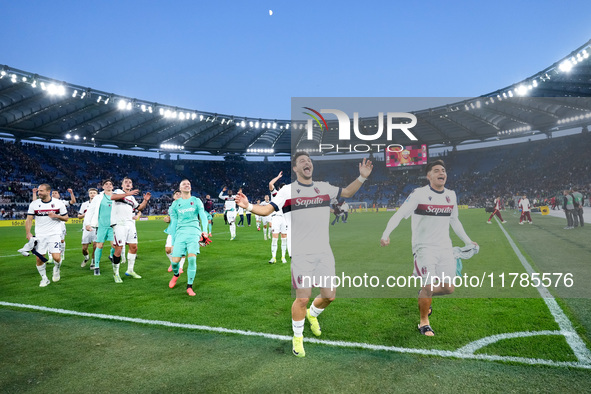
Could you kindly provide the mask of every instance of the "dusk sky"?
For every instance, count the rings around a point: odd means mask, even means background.
[[[53,1],[2,1],[3,34],[0,64],[108,92],[183,108],[240,116],[290,119],[290,97],[461,97],[478,96],[523,80],[559,60],[591,38],[591,1],[453,1],[398,2],[394,1],[240,1],[94,1],[57,0]]]

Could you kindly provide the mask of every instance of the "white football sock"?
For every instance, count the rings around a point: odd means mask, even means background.
[[[302,337],[303,336],[304,326],[305,319],[304,319],[300,321],[296,321],[292,319],[292,327],[294,334],[294,336],[298,337]]]

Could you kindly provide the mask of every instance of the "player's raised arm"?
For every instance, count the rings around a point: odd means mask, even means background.
[[[70,196],[70,204],[72,205],[76,204],[77,201],[73,191],[73,189],[69,188],[66,190],[69,192]]]
[[[359,165],[359,170],[360,176],[345,188],[341,192],[341,196],[345,198],[351,197],[359,190],[363,183],[368,178],[371,173],[373,169],[373,165],[371,161],[364,158],[363,161]]]
[[[147,204],[151,197],[151,193],[149,192],[148,192],[143,195],[143,200],[141,204],[137,207],[138,211],[142,211],[146,208]]]
[[[272,191],[275,189],[274,185],[282,176],[282,171],[280,171],[280,173],[274,178],[269,182],[269,190]]]
[[[272,204],[262,206],[249,203],[247,196],[242,193],[243,192],[238,192],[235,200],[237,205],[257,215],[262,216],[267,216],[274,212],[274,208]]]

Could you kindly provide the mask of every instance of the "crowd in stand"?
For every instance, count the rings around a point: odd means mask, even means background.
[[[48,183],[68,198],[66,190],[72,188],[79,202],[85,201],[87,188],[98,187],[103,179],[113,179],[116,185],[125,176],[132,178],[135,188],[153,193],[148,214],[164,214],[172,201],[171,194],[181,180],[187,178],[193,182],[195,195],[202,197],[209,193],[214,200],[224,186],[235,191],[241,187],[250,196],[261,198],[268,193],[267,182],[283,170],[283,182],[290,182],[290,162],[250,162],[241,157],[231,156],[223,161],[169,160],[87,151],[29,143],[18,143],[0,139],[0,217],[4,219],[22,218],[32,196],[32,188],[42,183]],[[460,204],[484,208],[499,196],[509,205],[515,196],[527,194],[534,205],[546,203],[553,197],[562,196],[562,191],[578,186],[588,205],[591,192],[591,133],[584,133],[571,136],[477,150],[451,151],[440,157],[446,164],[448,175],[447,187],[456,191]],[[413,189],[427,183],[421,168],[400,170],[387,168],[378,161],[371,178],[357,194],[354,200],[365,201],[371,207],[398,207]],[[358,165],[358,160],[325,160],[316,162],[315,177],[343,187],[352,181]]]

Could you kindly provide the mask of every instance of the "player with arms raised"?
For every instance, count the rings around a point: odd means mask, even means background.
[[[452,283],[437,281],[444,276],[450,280],[455,276],[456,268],[456,260],[453,255],[452,243],[449,234],[450,224],[454,231],[467,245],[479,246],[469,238],[458,218],[457,198],[455,192],[445,188],[447,177],[445,166],[443,160],[437,160],[426,165],[426,175],[430,185],[415,189],[400,208],[389,221],[380,241],[382,246],[387,246],[390,242],[390,235],[403,219],[412,216],[412,248],[414,259],[414,275],[421,277],[423,286],[419,293],[419,304],[420,321],[418,328],[422,335],[433,336],[434,332],[430,326],[429,319],[431,304],[433,296],[449,294],[454,293],[454,287]]]
[[[295,290],[296,298],[292,304],[293,352],[297,357],[304,357],[303,333],[306,317],[310,323],[313,334],[317,336],[322,335],[317,317],[334,299],[336,293],[334,289],[320,286],[320,295],[314,299],[309,309],[306,309],[314,286],[325,277],[335,276],[335,261],[329,242],[330,201],[335,198],[344,197],[352,197],[371,173],[373,166],[371,161],[364,159],[359,165],[360,176],[344,189],[322,182],[313,182],[312,177],[314,166],[307,152],[297,152],[292,159],[292,169],[297,177],[297,181],[282,187],[269,205],[263,206],[250,204],[245,194],[239,193],[236,199],[237,204],[258,215],[265,216],[280,210],[284,213],[288,226],[291,230],[292,260],[291,266],[292,286]]]

